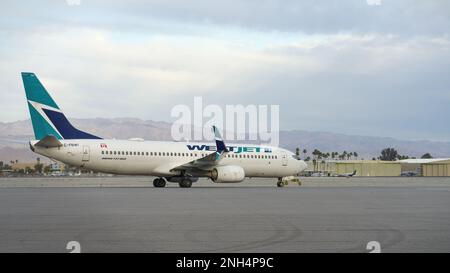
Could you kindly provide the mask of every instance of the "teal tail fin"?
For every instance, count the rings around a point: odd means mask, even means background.
[[[71,125],[71,124],[34,73],[22,72],[22,78],[24,86],[31,119],[36,140],[40,140],[49,135],[56,137],[58,139],[101,139],[98,137],[77,129]]]

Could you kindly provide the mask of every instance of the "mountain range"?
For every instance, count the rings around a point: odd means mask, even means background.
[[[280,146],[293,151],[298,147],[302,150],[306,149],[309,155],[315,149],[325,152],[357,152],[360,158],[370,159],[379,155],[382,149],[393,146],[401,155],[407,155],[411,157],[419,157],[426,153],[430,153],[435,157],[450,157],[450,142],[398,140],[394,138],[350,135],[327,132],[319,132],[298,130],[280,132]],[[71,119],[74,126],[98,136],[105,138],[127,139],[132,138],[141,138],[147,140],[171,140],[171,123],[131,118],[122,118],[106,119],[102,118],[84,119],[76,119]],[[34,162],[38,156],[29,150],[28,141],[33,138],[32,126],[30,120],[23,120],[9,123],[0,122],[0,161],[8,162],[12,160],[17,160],[21,162]]]

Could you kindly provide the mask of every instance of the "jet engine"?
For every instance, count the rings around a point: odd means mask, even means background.
[[[211,171],[210,176],[213,181],[213,182],[220,183],[233,183],[242,182],[245,178],[245,173],[242,167],[238,166],[218,166]]]

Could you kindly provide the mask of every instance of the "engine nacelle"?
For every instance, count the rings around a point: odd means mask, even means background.
[[[245,173],[242,167],[238,166],[221,166],[214,168],[211,172],[211,178],[214,182],[219,183],[233,183],[242,182],[245,178]]]

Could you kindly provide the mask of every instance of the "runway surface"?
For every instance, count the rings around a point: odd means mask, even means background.
[[[240,188],[236,185],[218,185],[203,181],[189,189],[179,188],[174,185],[168,188],[159,189],[150,187],[148,178],[121,177],[121,178],[40,179],[0,178],[0,252],[68,252],[65,245],[70,241],[79,241],[82,252],[368,252],[365,247],[369,241],[379,241],[382,252],[450,252],[450,179],[395,179],[391,178],[365,179],[341,179],[335,178],[305,179],[304,186],[291,185],[284,188],[276,188],[271,180],[258,180],[246,181]]]

